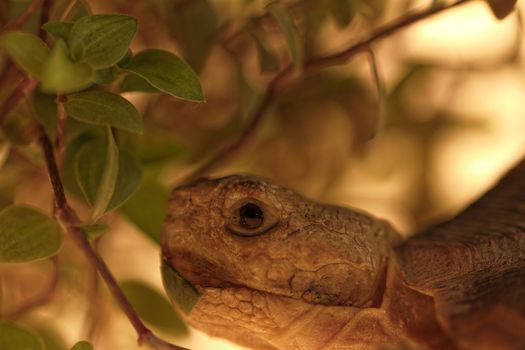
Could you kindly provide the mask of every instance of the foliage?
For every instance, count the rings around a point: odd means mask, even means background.
[[[8,322],[0,321],[0,349],[11,350],[29,349],[34,350],[44,350],[44,345],[42,340],[36,335],[27,330],[16,325]]]
[[[373,61],[373,72],[368,77],[359,61],[338,70],[330,67],[347,63],[349,59],[406,25],[390,28],[385,24],[386,2],[354,0],[240,1],[234,5],[204,0],[111,1],[107,5],[120,13],[93,14],[87,1],[48,0],[24,22],[8,28],[28,7],[28,1],[4,0],[0,6],[0,46],[0,262],[10,269],[21,269],[47,261],[59,264],[62,270],[58,277],[69,292],[84,290],[80,296],[91,302],[103,297],[96,287],[79,284],[77,274],[87,274],[92,270],[80,268],[84,261],[62,246],[78,242],[84,251],[104,250],[107,235],[127,235],[111,230],[118,217],[131,222],[155,249],[159,249],[163,222],[167,214],[168,188],[197,174],[213,173],[219,166],[231,166],[228,170],[257,173],[321,198],[337,185],[350,164],[369,164],[372,176],[392,171],[396,157],[385,156],[374,166],[368,141],[377,134],[395,135],[399,130],[416,143],[416,153],[403,168],[423,163],[429,169],[435,140],[443,130],[473,128],[473,123],[459,123],[456,115],[447,109],[416,108],[405,98],[424,81],[431,81],[431,74],[452,69],[426,62],[408,60],[399,54],[399,79],[383,94],[380,61]],[[166,334],[183,337],[189,331],[178,315],[170,310],[168,300],[148,283],[134,279],[121,281],[120,288],[147,325]],[[0,349],[43,349],[47,334],[26,319],[36,307],[22,301],[19,313],[0,317],[18,322],[0,321]],[[200,298],[198,291],[164,261],[160,271],[169,299],[183,314],[188,314]],[[430,198],[429,174],[420,169],[411,185],[419,193],[396,206],[409,210],[417,226],[438,209]],[[516,0],[486,0],[487,10],[501,20],[511,16]],[[54,187],[40,186],[45,163],[49,167],[45,138],[50,138],[51,157],[57,164],[57,171],[47,168]],[[433,10],[453,8],[448,2],[434,1],[418,20],[424,20]],[[87,341],[78,341],[71,350],[91,350],[95,347]],[[44,290],[40,305],[48,303],[53,290]],[[340,42],[327,50],[326,40],[335,35]],[[399,10],[400,24],[410,12],[403,8]],[[55,184],[64,181],[64,200]],[[12,293],[0,274],[0,288]],[[165,48],[178,48],[180,55]],[[91,269],[101,268],[91,260]],[[354,44],[342,49],[341,42]],[[109,285],[113,293],[119,285]],[[34,194],[18,197],[24,191]]]

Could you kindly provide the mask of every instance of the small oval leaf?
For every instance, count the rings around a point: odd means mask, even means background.
[[[102,85],[108,85],[112,83],[117,77],[118,73],[118,69],[116,66],[112,66],[112,67],[96,70],[92,81],[97,84]]]
[[[119,171],[114,193],[108,206],[108,211],[119,207],[125,203],[138,189],[142,180],[142,169],[141,165],[136,158],[126,151],[122,150],[120,153],[119,162]]]
[[[6,208],[0,212],[0,262],[26,262],[44,259],[54,255],[59,251],[62,243],[61,229],[58,223],[36,209],[25,205],[14,205]]]
[[[275,54],[268,49],[264,41],[263,36],[258,33],[256,29],[250,32],[252,36],[256,45],[257,50],[259,59],[259,64],[262,72],[269,72],[276,71],[279,67],[279,62]]]
[[[218,25],[219,21],[215,8],[209,0],[193,0],[189,2],[179,1],[170,1],[164,2],[165,6],[165,13],[166,17],[165,22],[171,30],[172,35],[180,46],[185,61],[189,63],[196,72],[200,72],[205,64],[213,46],[216,41],[215,38],[218,33]],[[198,22],[198,26],[194,25]]]
[[[50,21],[41,26],[43,30],[44,30],[56,39],[62,39],[66,41],[68,40],[73,24],[72,22],[66,22]]]
[[[101,178],[96,190],[93,207],[92,221],[96,221],[106,211],[115,191],[119,169],[119,151],[115,141],[110,127],[106,126],[106,153],[105,162]]]
[[[105,68],[117,63],[120,59],[124,57],[137,30],[137,22],[135,18],[126,15],[104,14],[87,16],[81,18],[75,22],[70,32],[68,41],[72,56],[76,60],[86,63],[95,68]]]
[[[139,281],[132,280],[128,280],[120,283],[125,294],[141,318],[150,325],[167,334],[172,334],[177,335],[186,334],[188,330],[187,326],[175,312],[168,301],[159,292]]]
[[[4,321],[0,321],[0,349],[5,350],[20,350],[24,349],[31,350],[44,350],[44,343],[40,338],[29,331],[14,324],[9,322]]]
[[[94,350],[93,346],[90,342],[86,341],[79,341],[70,349],[73,350]]]
[[[49,47],[39,38],[35,35],[19,31],[12,31],[0,36],[0,45],[4,47],[11,58],[24,70],[35,77],[40,78],[42,73],[42,67],[50,52]]]
[[[87,91],[75,94],[68,95],[64,107],[69,116],[83,122],[98,125],[110,125],[117,128],[133,132],[143,132],[143,123],[140,114],[130,102],[119,95],[102,91]]]
[[[106,143],[96,139],[85,144],[78,152],[75,159],[75,175],[79,186],[87,202],[95,208],[97,205],[97,196],[107,196],[111,195],[110,199],[106,198],[103,200],[107,202],[105,208],[94,211],[94,217],[98,217],[105,212],[117,208],[128,200],[135,192],[138,188],[142,179],[142,170],[140,165],[136,159],[125,151],[120,151],[117,160],[117,165],[113,164],[114,160],[111,161],[112,164],[108,164],[108,155],[113,158],[115,154],[109,155],[115,151],[109,152]],[[108,185],[103,185],[103,180],[104,176],[109,176],[106,172],[111,172],[112,177],[114,169],[118,170],[112,190]],[[108,165],[112,170],[106,169]],[[98,204],[102,208],[102,204]]]
[[[96,224],[84,225],[80,226],[81,229],[87,237],[91,240],[97,239],[107,232],[111,228],[109,225],[105,224],[101,223],[103,224]]]
[[[44,64],[42,72],[42,82],[40,88],[43,92],[50,93],[69,93],[79,91],[86,88],[91,85],[91,81],[93,74],[92,69],[87,65],[83,63],[73,63],[69,58],[67,51],[67,47],[62,39],[57,40]]]
[[[201,86],[197,76],[189,65],[172,53],[167,51],[153,49],[140,52],[132,58],[130,62],[122,68],[141,77],[154,87],[166,93],[179,98],[194,101],[203,101],[204,98]]]
[[[149,238],[156,243],[160,245],[160,237],[163,223],[167,213],[167,205],[169,197],[169,191],[156,182],[145,182],[132,197],[122,206],[121,210],[127,218],[134,224]]]
[[[56,131],[56,124],[57,106],[55,100],[56,96],[45,94],[37,90],[33,94],[32,98],[33,106],[35,112],[34,116],[44,127],[50,139],[55,139]]]
[[[301,69],[303,64],[303,47],[301,38],[298,31],[291,18],[282,5],[275,1],[267,6],[269,13],[275,18],[285,37],[289,48],[294,68],[297,70]]]
[[[174,270],[167,262],[163,261],[161,268],[162,279],[164,287],[172,303],[182,310],[185,314],[189,314],[201,297],[200,293],[187,281]]]
[[[99,140],[95,140],[85,144],[78,152],[75,159],[75,175],[80,188],[88,204],[94,207],[94,212],[101,210],[102,214],[105,210],[114,190],[115,183],[113,183],[112,188],[105,188],[108,192],[109,198],[104,208],[95,208],[96,204],[100,207],[100,198],[97,203],[97,195],[100,190],[103,178],[110,176],[114,177],[113,181],[116,182],[116,177],[118,173],[118,151],[113,146]],[[110,165],[111,169],[107,170],[106,167],[108,164],[108,154],[110,159],[109,162],[114,162]]]
[[[154,87],[144,79],[138,75],[132,74],[127,74],[124,79],[120,85],[120,91],[125,92],[141,92],[156,93],[163,92],[158,89]]]

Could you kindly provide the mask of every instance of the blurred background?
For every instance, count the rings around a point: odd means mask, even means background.
[[[475,1],[416,23],[372,45],[381,88],[379,92],[369,53],[360,53],[344,65],[330,68],[286,84],[279,92],[254,135],[233,160],[222,164],[209,175],[249,173],[267,177],[318,201],[357,207],[389,220],[406,237],[454,215],[492,185],[504,171],[521,158],[525,149],[525,84],[522,27],[519,2],[517,10],[503,20],[497,21],[484,1]],[[291,62],[284,34],[275,19],[265,11],[266,1],[248,0],[110,0],[91,0],[86,2],[93,13],[125,13],[138,18],[139,29],[132,46],[133,52],[152,47],[173,51],[190,63],[200,77],[207,103],[197,104],[162,95],[139,92],[124,92],[142,113],[147,131],[134,145],[146,171],[141,190],[120,210],[105,218],[113,229],[96,241],[96,246],[146,321],[165,338],[192,349],[235,349],[234,345],[185,328],[167,308],[160,278],[158,236],[169,189],[241,134],[271,78]],[[68,241],[60,254],[52,260],[26,264],[0,264],[0,314],[38,332],[45,339],[49,350],[64,349],[83,337],[92,340],[96,349],[137,349],[134,331],[76,247]],[[306,60],[344,49],[383,24],[432,5],[433,1],[387,0],[298,0],[281,2],[299,31]],[[15,144],[5,125],[0,148],[0,209],[13,202],[29,203],[50,210],[51,194],[42,161],[33,145]],[[4,0],[0,2],[0,24],[16,16],[29,2],[25,0]],[[70,3],[57,1],[54,17]],[[81,213],[85,208],[79,201],[76,206]],[[7,64],[2,56],[0,66]]]

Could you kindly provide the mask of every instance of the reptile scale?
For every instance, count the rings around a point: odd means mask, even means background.
[[[254,349],[312,350],[391,349],[470,349],[525,350],[525,160],[505,176],[498,185],[453,219],[434,228],[403,241],[388,223],[358,210],[317,203],[263,179],[247,176],[233,176],[217,179],[203,179],[175,189],[171,197],[162,239],[163,265],[189,283],[200,296],[191,308],[180,306],[180,297],[171,299],[191,325],[206,332]]]

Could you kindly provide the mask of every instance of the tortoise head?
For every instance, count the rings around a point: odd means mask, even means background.
[[[170,266],[203,296],[188,316],[189,322],[213,333],[221,333],[220,329],[214,332],[209,324],[238,326],[241,322],[250,331],[264,323],[262,319],[270,315],[269,327],[278,327],[275,314],[277,308],[293,304],[294,309],[313,306],[365,308],[380,304],[384,287],[387,262],[391,249],[391,238],[396,235],[387,223],[356,210],[320,204],[306,199],[294,192],[261,179],[247,176],[231,176],[218,179],[204,179],[175,189],[172,194],[162,238],[163,262]],[[229,336],[237,341],[239,336]]]

